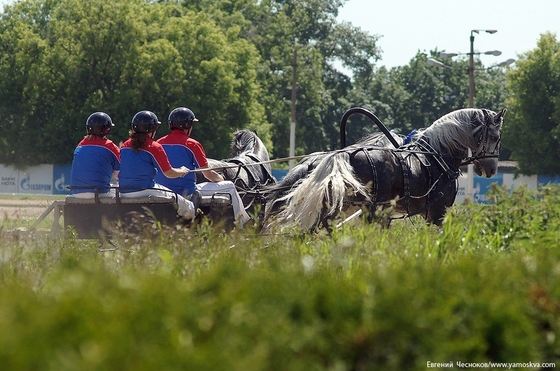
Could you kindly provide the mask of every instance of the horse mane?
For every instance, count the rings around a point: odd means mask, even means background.
[[[238,130],[234,132],[233,139],[231,145],[231,152],[232,156],[237,156],[244,152],[253,151],[255,144],[255,133],[251,131],[246,129],[241,129],[243,130]]]
[[[462,153],[468,148],[476,148],[473,132],[480,127],[473,127],[473,123],[477,121],[484,122],[483,115],[480,109],[467,108],[454,111],[445,115],[434,121],[432,125],[427,128],[419,130],[414,136],[415,141],[422,137],[427,140],[434,150],[439,153]]]
[[[261,140],[256,132],[248,129],[242,129],[234,132],[233,139],[231,145],[231,157],[238,157],[251,153],[258,156],[262,161],[266,161],[270,160],[268,153],[268,151]]]

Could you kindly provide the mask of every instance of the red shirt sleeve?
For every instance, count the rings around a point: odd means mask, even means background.
[[[208,165],[208,161],[204,150],[202,146],[198,141],[191,139],[190,138],[188,145],[189,148],[193,153],[198,164],[201,168],[207,167]]]
[[[148,145],[148,150],[153,156],[160,168],[164,173],[172,168],[172,167],[164,150],[162,145],[152,140]]]
[[[117,158],[120,163],[120,150],[118,146],[113,142],[108,140],[107,147]]]

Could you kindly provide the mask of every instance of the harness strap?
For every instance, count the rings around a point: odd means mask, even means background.
[[[251,165],[248,161],[239,157],[238,157],[230,159],[226,161],[232,163],[239,165],[237,174],[236,174],[235,178],[237,178],[239,174],[241,168],[244,168],[247,172],[253,179],[256,183],[260,183],[260,177],[256,173]]]
[[[261,160],[255,155],[251,153],[246,153],[245,155],[250,158],[256,163],[252,165],[254,165],[259,164],[261,169],[266,176],[266,179],[263,179],[260,183],[261,187],[268,184],[272,181],[276,181],[272,174],[271,169],[270,171],[268,167],[264,166],[266,164],[261,163]]]
[[[370,166],[371,171],[372,175],[372,180],[371,201],[369,206],[370,214],[369,219],[373,218],[376,210],[377,202],[376,203],[378,190],[377,177],[377,170],[374,162],[368,150],[362,149]]]
[[[438,179],[432,184],[432,178],[431,163],[427,157],[426,155],[426,161],[428,162],[427,166],[423,161],[422,162],[418,154],[414,153],[413,154],[418,160],[420,164],[426,168],[427,183],[428,185],[432,185],[428,190],[425,197],[426,197],[426,205],[430,204],[430,206],[432,202],[431,199],[433,188],[437,182],[440,180]],[[424,211],[418,211],[416,213],[421,213]],[[427,212],[427,207],[426,209],[426,214]]]
[[[460,166],[469,165],[469,164],[477,162],[479,160],[487,158],[496,158],[500,156],[496,155],[476,155],[478,156],[473,156],[465,158],[461,163]]]
[[[407,214],[410,214],[410,180],[411,172],[410,168],[406,162],[405,156],[398,155],[395,153],[394,155],[398,158],[400,163],[403,174],[403,179],[404,197],[406,208]]]
[[[411,217],[428,211],[428,210],[433,204],[441,199],[445,194],[446,189],[456,181],[451,179],[450,180],[437,194],[431,201],[429,201],[421,208],[412,213],[407,212],[406,218],[407,217]]]
[[[429,143],[422,139],[420,139],[414,143],[424,150],[430,153],[435,160],[442,169],[448,176],[451,181],[458,178],[461,172],[452,170],[448,164],[443,160],[442,156],[433,149]]]

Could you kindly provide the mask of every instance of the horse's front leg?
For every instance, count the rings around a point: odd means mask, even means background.
[[[368,210],[367,221],[370,223],[375,223],[379,224],[384,228],[389,228],[392,221],[392,217],[391,217],[394,207],[390,206],[389,207],[373,203],[368,206]]]

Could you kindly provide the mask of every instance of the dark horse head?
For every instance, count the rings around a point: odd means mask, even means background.
[[[264,203],[264,197],[259,192],[264,186],[276,183],[276,179],[272,176],[272,171],[269,161],[270,159],[268,151],[259,137],[256,132],[246,129],[235,131],[232,139],[230,158],[223,160],[208,159],[209,167],[222,175],[224,179],[232,181],[235,185],[243,201],[245,208],[249,211],[253,211],[254,205],[256,203],[260,204]],[[201,173],[197,173],[197,182],[207,181]]]
[[[474,163],[478,174],[488,176],[496,175],[502,123],[505,109],[498,113],[484,109],[463,109],[448,114],[435,121],[430,127],[420,130],[406,143],[398,137],[398,149],[391,145],[389,139],[379,135],[367,137],[354,145],[333,152],[311,156],[290,171],[284,180],[273,187],[268,200],[264,223],[264,232],[272,228],[293,226],[304,229],[312,229],[319,225],[325,226],[341,212],[358,212],[364,208],[369,211],[370,221],[379,209],[387,209],[390,219],[421,215],[430,223],[441,225],[447,207],[451,206],[455,199],[460,166],[465,163]]]

